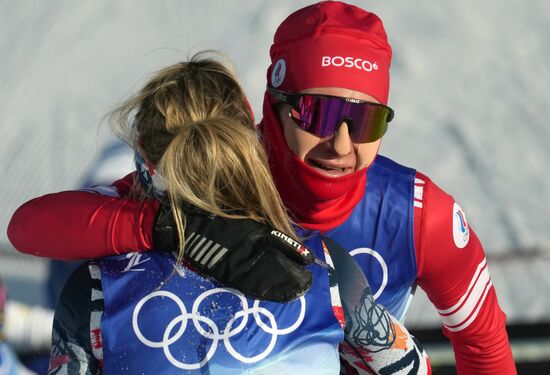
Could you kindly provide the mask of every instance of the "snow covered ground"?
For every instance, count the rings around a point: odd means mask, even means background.
[[[383,19],[393,48],[392,81],[389,103],[397,112],[383,143],[381,152],[404,164],[415,167],[429,176],[459,201],[491,257],[550,257],[550,172],[550,128],[547,124],[550,114],[550,1],[534,0],[524,3],[508,0],[426,2],[370,0],[352,2],[374,11]],[[202,49],[219,49],[233,57],[256,114],[260,117],[269,47],[276,27],[290,12],[310,2],[241,0],[237,1],[77,1],[66,0],[30,1],[0,0],[0,160],[4,170],[0,193],[0,245],[8,247],[5,229],[12,212],[23,202],[38,195],[75,187],[111,136],[107,126],[98,127],[103,115],[140,86],[149,73],[163,66],[182,60]],[[505,272],[495,285],[505,284],[509,275]]]

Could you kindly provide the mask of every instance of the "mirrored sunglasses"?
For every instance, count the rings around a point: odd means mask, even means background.
[[[349,98],[334,96],[310,94],[288,93],[280,91],[268,86],[267,90],[270,95],[277,100],[289,104],[291,108],[289,115],[297,124],[300,128],[318,137],[325,138],[335,133],[343,122],[347,123],[351,140],[355,143],[366,143],[373,142],[381,138],[385,134],[389,122],[394,118],[394,112],[390,107],[377,103]]]

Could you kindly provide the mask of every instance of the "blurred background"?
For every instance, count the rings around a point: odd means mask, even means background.
[[[501,305],[508,316],[509,332],[520,374],[550,373],[550,178],[548,163],[550,159],[550,63],[550,1],[534,0],[522,4],[511,0],[424,2],[371,0],[350,2],[377,13],[384,22],[393,51],[389,105],[396,109],[395,117],[382,144],[381,153],[428,175],[461,204],[486,250],[492,277]],[[13,250],[6,237],[6,227],[14,210],[27,200],[46,193],[80,187],[91,181],[120,177],[132,168],[131,155],[117,144],[102,119],[109,110],[140,87],[151,72],[186,58],[203,49],[218,49],[231,56],[259,121],[269,55],[268,51],[277,26],[288,14],[312,1],[209,0],[205,1],[62,1],[0,0],[0,161],[4,168],[0,194],[0,274],[7,286],[10,300],[43,307],[52,303],[47,286],[50,267],[44,260],[20,255]],[[441,335],[438,315],[420,289],[405,323],[425,344],[434,364],[434,374],[454,373],[452,351]],[[16,348],[23,358],[32,358],[23,345]]]

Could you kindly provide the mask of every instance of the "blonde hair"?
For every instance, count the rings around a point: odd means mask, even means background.
[[[180,239],[179,258],[183,258],[185,219],[181,206],[184,201],[221,217],[240,219],[250,219],[267,224],[278,230],[296,237],[280,197],[274,185],[263,148],[257,139],[253,116],[243,91],[230,67],[217,60],[222,56],[209,51],[197,54],[188,61],[169,66],[155,73],[140,91],[111,112],[110,117],[120,135],[132,144],[146,161],[154,166],[164,181]]]

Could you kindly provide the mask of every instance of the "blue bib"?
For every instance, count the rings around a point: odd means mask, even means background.
[[[0,375],[17,375],[20,371],[18,370],[19,362],[15,354],[8,345],[0,341]]]
[[[413,210],[415,170],[404,167],[384,157],[379,155],[368,170],[366,192],[345,223],[325,233],[351,253],[365,274],[368,280],[375,299],[384,306],[399,320],[403,320],[414,290],[417,271],[414,245]]]
[[[327,270],[317,265],[310,266],[313,276],[313,286],[303,297],[286,304],[247,299],[236,290],[226,288],[186,268],[174,269],[175,258],[168,253],[148,252],[107,258],[98,262],[104,294],[105,309],[101,321],[105,373],[132,374],[338,374],[340,368],[338,345],[343,339],[343,331],[333,312]],[[312,252],[322,257],[322,244],[319,238],[312,242]]]

